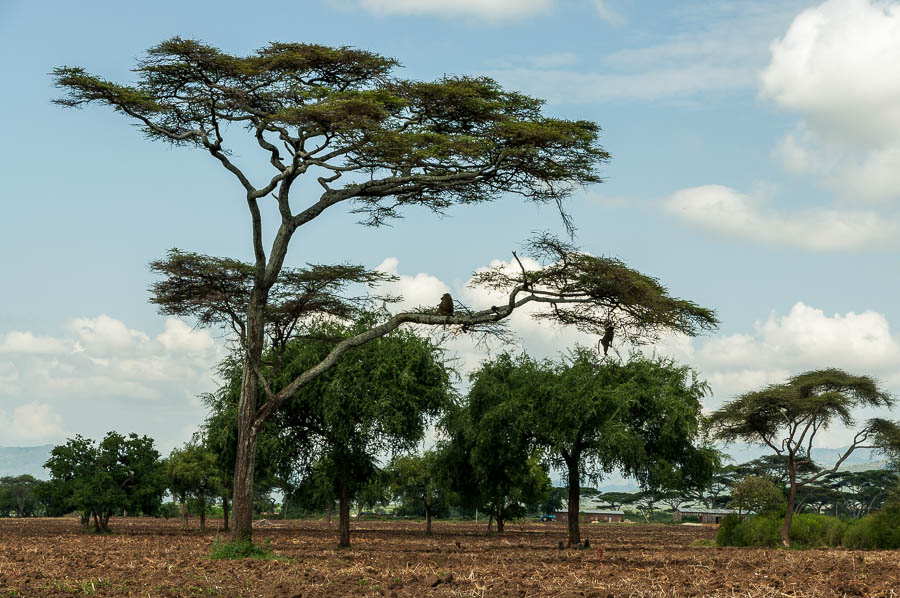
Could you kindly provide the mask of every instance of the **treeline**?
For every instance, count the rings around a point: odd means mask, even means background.
[[[350,545],[351,504],[361,510],[399,501],[399,512],[424,515],[428,534],[433,516],[483,514],[488,532],[502,532],[508,520],[566,507],[569,545],[581,542],[579,518],[583,483],[597,482],[616,469],[635,480],[642,492],[632,495],[600,495],[613,507],[630,504],[650,521],[660,503],[673,511],[684,504],[735,508],[742,513],[781,512],[788,529],[794,512],[832,512],[845,517],[860,517],[881,508],[897,482],[893,471],[847,473],[820,467],[808,457],[814,436],[836,417],[851,426],[855,407],[890,406],[892,400],[869,379],[834,370],[810,372],[743,396],[704,418],[701,403],[709,388],[692,369],[665,358],[633,354],[624,359],[579,346],[555,360],[503,353],[483,363],[469,377],[466,395],[454,390],[458,377],[438,345],[408,329],[397,330],[350,350],[345,358],[295,392],[255,429],[257,452],[251,500],[259,512],[274,513],[273,491],[284,496],[280,516],[336,515],[340,545]],[[111,432],[98,443],[78,436],[54,448],[47,463],[51,481],[20,480],[2,489],[8,515],[81,513],[83,523],[103,532],[114,514],[182,516],[197,512],[202,530],[211,509],[222,516],[227,529],[234,482],[244,365],[238,352],[220,364],[221,387],[202,398],[210,413],[193,440],[162,458],[150,438]],[[323,320],[303,324],[268,357],[261,395],[273,397],[299,375],[324,360],[335,345],[378,324],[386,315],[366,312],[354,322]],[[712,442],[734,437],[773,446],[774,454],[743,465],[726,466]],[[893,456],[900,442],[895,423],[871,419],[855,437]],[[550,469],[561,471],[567,483],[565,490],[551,487]],[[808,435],[796,437],[795,420],[807,422]]]

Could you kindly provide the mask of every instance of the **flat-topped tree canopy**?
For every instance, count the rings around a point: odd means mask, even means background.
[[[515,289],[526,295],[520,302],[529,300],[551,304],[552,309],[534,313],[532,317],[574,327],[585,333],[611,336],[613,329],[618,337],[636,344],[657,340],[660,332],[673,331],[693,336],[717,328],[718,320],[714,311],[687,300],[670,297],[666,288],[657,279],[630,268],[618,259],[591,255],[577,250],[575,246],[547,234],[541,234],[527,242],[526,251],[541,267],[528,270],[520,263],[520,272],[512,272],[500,265],[474,274],[471,286],[481,286],[500,291]],[[511,294],[510,305],[517,299]]]
[[[541,115],[542,101],[504,89],[488,77],[446,76],[434,82],[408,81],[391,76],[398,61],[351,47],[332,48],[313,44],[273,43],[248,56],[234,56],[197,41],[174,37],[148,50],[135,69],[137,83],[130,85],[115,84],[73,66],[54,69],[55,84],[68,92],[55,102],[72,107],[93,103],[106,104],[138,121],[149,138],[207,149],[241,181],[250,196],[260,199],[279,187],[278,199],[282,214],[298,226],[332,203],[352,198],[366,223],[376,225],[399,215],[398,207],[413,203],[440,211],[453,204],[489,201],[504,193],[516,193],[538,202],[561,201],[575,186],[601,181],[596,167],[610,156],[597,142],[599,127],[591,121],[570,121]],[[252,134],[278,174],[257,186],[233,163],[225,140],[226,124],[240,124]],[[320,203],[306,210],[288,214],[286,187],[295,177],[317,169],[324,192]],[[334,186],[343,176],[350,180],[342,187]]]

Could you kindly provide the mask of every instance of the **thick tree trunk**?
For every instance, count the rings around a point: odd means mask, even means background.
[[[251,363],[260,363],[264,344],[264,309],[266,300],[264,291],[255,288],[251,296],[247,311],[246,352],[243,365],[241,394],[238,411],[238,436],[234,476],[231,542],[251,541],[252,535],[255,460],[256,456],[256,432],[254,425],[257,413],[259,385],[259,379]]]
[[[793,459],[789,459],[789,493],[786,508],[785,520],[783,526],[781,534],[781,540],[784,547],[790,548],[790,531],[796,498],[797,489],[796,482],[796,464]]]
[[[95,532],[99,533],[101,530],[101,526],[99,514],[95,511],[93,513]]]
[[[429,505],[426,502],[425,507],[426,525],[425,536],[432,536],[432,513]]]
[[[339,547],[350,547],[350,510],[348,490],[345,482],[342,480],[338,481],[340,486],[339,493],[340,500],[339,511]]]
[[[223,513],[224,523],[224,531],[229,531],[229,508],[228,499],[226,496],[222,496]]]
[[[488,523],[487,528],[486,535],[491,535],[492,533],[493,522],[495,513],[495,507],[492,505],[491,509]]]
[[[567,513],[568,541],[568,546],[571,547],[580,544],[580,523],[579,519],[580,507],[580,486],[579,455],[574,454],[570,455],[564,452],[564,459],[567,465],[568,473],[568,490]]]

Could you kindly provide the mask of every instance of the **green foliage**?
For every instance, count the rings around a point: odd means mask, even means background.
[[[881,549],[892,550],[900,548],[900,499],[895,490],[895,495],[887,502],[882,510],[872,515],[867,516],[851,524],[844,537],[844,546],[848,548],[873,549]]]
[[[848,526],[846,522],[833,517],[815,514],[796,514],[792,520],[790,534],[792,545],[802,548],[813,548],[833,546],[839,546]]]
[[[737,509],[745,513],[750,511],[761,514],[781,513],[785,506],[785,499],[783,494],[770,479],[759,476],[747,476],[737,483],[733,488],[729,507]]]
[[[782,522],[779,516],[766,515],[750,516],[743,519],[734,514],[729,514],[723,519],[718,531],[716,541],[719,546],[746,546],[775,547],[780,543],[781,526]]]
[[[250,541],[222,542],[217,539],[214,543],[209,558],[219,560],[232,560],[249,558],[254,559],[279,560],[283,558],[275,554],[270,548],[271,538],[266,538],[262,545],[255,544]]]
[[[850,524],[844,534],[842,541],[845,548],[854,549],[871,550],[881,548],[879,540],[881,533],[879,529],[879,524],[874,516],[866,516]]]
[[[225,483],[220,477],[221,469],[217,466],[215,454],[204,446],[196,442],[192,442],[179,449],[175,447],[166,462],[166,472],[169,488],[174,496],[181,502],[187,502],[190,498],[198,504],[201,517],[201,529],[205,529],[206,508]]]
[[[17,476],[5,476],[0,479],[0,517],[6,517],[11,512],[15,512],[17,517],[35,516],[43,510],[39,499],[41,486],[45,483],[27,474]]]
[[[804,463],[812,463],[811,454],[817,432],[828,428],[835,420],[848,427],[856,426],[854,411],[864,408],[893,406],[894,400],[889,394],[881,390],[875,380],[868,376],[855,376],[838,369],[831,368],[811,371],[793,376],[784,383],[771,385],[761,390],[748,392],[722,406],[710,416],[710,425],[718,440],[751,442],[768,445],[783,462],[789,479],[788,499],[781,540],[786,546],[790,544],[789,532],[794,511],[797,489],[824,477],[828,471],[822,470],[798,479],[799,466]],[[855,434],[853,442],[834,466],[832,472],[854,450],[861,446],[872,446],[888,450],[894,438],[900,437],[900,427],[896,423],[881,419],[871,419]]]
[[[86,519],[93,517],[95,531],[109,531],[108,520],[113,512],[124,509],[131,513],[155,514],[161,506],[166,487],[164,467],[150,437],[131,434],[127,437],[110,431],[97,446],[89,439],[78,436],[54,448],[45,466],[51,471],[50,492],[54,500],[69,509],[86,513]]]

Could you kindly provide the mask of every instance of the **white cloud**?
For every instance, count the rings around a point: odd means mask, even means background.
[[[715,367],[763,368],[786,367],[797,370],[806,368],[835,366],[856,370],[888,371],[900,364],[900,341],[891,333],[889,323],[884,315],[873,311],[853,312],[828,316],[821,310],[798,301],[788,314],[780,316],[773,311],[765,321],[755,323],[754,334],[734,334],[709,340],[698,353],[702,363]]]
[[[893,333],[886,317],[882,314],[869,310],[828,315],[822,310],[798,301],[786,315],[772,311],[766,319],[755,323],[753,331],[693,340],[697,348],[692,364],[710,384],[714,396],[705,402],[709,410],[743,393],[762,388],[769,384],[783,382],[791,375],[806,371],[831,367],[841,368],[852,374],[873,376],[880,381],[882,387],[896,394],[900,387],[900,339]],[[839,446],[848,444],[853,432],[837,425],[821,435],[822,446]],[[896,414],[880,412],[860,414],[860,419],[876,415],[897,418]]]
[[[783,212],[767,208],[762,200],[720,185],[707,185],[678,191],[665,200],[665,209],[690,225],[730,238],[740,238],[769,244],[791,246],[813,251],[837,251],[854,250],[894,243],[900,227],[895,219],[887,219],[872,211],[854,211],[817,208]]]
[[[450,291],[449,287],[435,276],[424,273],[420,273],[413,275],[399,275],[398,270],[399,262],[397,258],[392,257],[386,259],[375,269],[379,271],[399,277],[397,281],[385,284],[380,288],[380,292],[388,292],[402,297],[402,301],[396,304],[395,310],[409,309],[419,307],[435,307],[440,303],[442,295]]]
[[[209,351],[215,344],[208,330],[193,329],[181,320],[173,317],[166,319],[165,331],[155,338],[170,352],[192,354],[203,354]]]
[[[781,107],[801,114],[803,134],[789,133],[778,145],[775,153],[788,171],[809,174],[826,186],[836,189],[846,198],[884,201],[900,198],[900,43],[900,3],[871,0],[829,0],[796,16],[784,36],[771,44],[771,61],[761,74],[762,94]]]
[[[476,17],[492,21],[523,18],[549,12],[553,6],[553,0],[383,0],[359,0],[359,5],[376,15],[433,15],[445,17],[458,17],[463,16]]]
[[[0,429],[4,437],[4,442],[25,443],[36,443],[61,440],[62,431],[62,418],[55,413],[50,405],[43,403],[31,402],[16,407],[13,411],[12,417],[7,420],[6,413],[0,409]]]
[[[150,339],[145,333],[127,328],[127,326],[122,322],[103,314],[95,318],[75,318],[70,322],[69,327],[77,335],[79,346],[94,354],[103,355],[130,350],[143,346]]]
[[[626,23],[627,19],[619,12],[614,8],[608,0],[593,0],[593,4],[595,11],[600,18],[615,26],[620,26]]]
[[[2,336],[3,340],[0,343],[0,353],[39,354],[46,354],[63,353],[67,351],[66,345],[60,341],[51,337],[43,336],[36,336],[29,332],[12,331]]]
[[[795,13],[796,0],[777,3],[728,3],[727,7],[706,8],[703,14],[688,14],[674,5],[667,10],[673,34],[655,43],[622,49],[600,58],[593,64],[579,70],[563,68],[569,65],[504,64],[487,73],[509,87],[523,90],[554,103],[583,103],[626,100],[653,101],[663,99],[684,99],[711,92],[750,89],[756,85],[758,73],[767,61],[767,46],[773,37],[783,30]],[[595,0],[593,5],[599,15],[614,24],[621,24],[625,20],[609,3]]]

